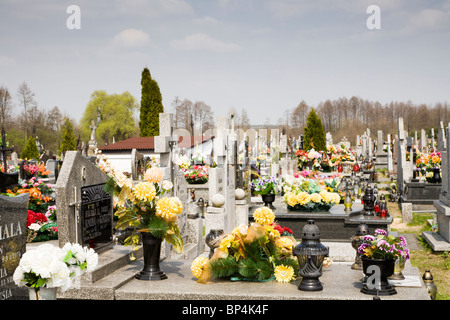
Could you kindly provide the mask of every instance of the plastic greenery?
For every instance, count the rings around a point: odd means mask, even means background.
[[[278,266],[283,266],[282,270],[293,270],[292,274],[290,273],[282,273],[289,276],[279,277],[276,278],[283,282],[288,282],[294,279],[295,275],[298,274],[298,262],[292,254],[292,248],[295,244],[295,239],[290,236],[282,236],[275,228],[273,211],[266,207],[256,209],[254,216],[255,222],[249,226],[243,225],[237,227],[230,233],[224,236],[214,254],[210,260],[199,259],[195,259],[191,268],[199,283],[206,283],[212,278],[229,278],[233,280],[267,281],[275,278],[275,271]]]

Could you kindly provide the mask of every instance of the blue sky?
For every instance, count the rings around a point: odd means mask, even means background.
[[[171,104],[175,97],[201,100],[211,106],[215,117],[228,115],[232,108],[238,111],[245,108],[253,124],[262,124],[268,119],[273,124],[302,100],[313,106],[328,99],[356,96],[385,103],[392,101],[411,101],[417,104],[450,101],[450,1],[384,0],[377,1],[355,0],[314,1],[292,0],[149,0],[70,0],[0,0],[0,86],[6,86],[14,97],[20,83],[27,82],[41,108],[50,110],[54,105],[76,120],[80,119],[93,92],[101,89],[113,94],[128,91],[140,102],[140,80],[142,68],[147,67],[161,88],[165,110],[171,112]],[[365,24],[370,15],[366,11],[369,4],[380,7],[381,30],[369,30]],[[81,29],[67,29],[66,22],[70,15],[66,11],[71,4],[80,7]]]

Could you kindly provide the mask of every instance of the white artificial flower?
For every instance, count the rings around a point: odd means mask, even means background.
[[[168,191],[172,189],[173,187],[173,186],[172,182],[168,181],[169,180],[164,180],[162,183],[162,189],[166,191]]]
[[[97,268],[98,262],[98,255],[92,248],[88,248],[85,256],[86,258],[87,267],[86,270],[88,272],[92,272]]]
[[[34,231],[38,231],[41,227],[42,226],[36,223],[31,223],[33,224],[30,224],[28,228]]]

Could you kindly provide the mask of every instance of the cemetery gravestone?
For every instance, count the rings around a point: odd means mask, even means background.
[[[68,151],[65,155],[65,159],[63,164],[55,187],[56,201],[56,209],[58,213],[58,232],[59,244],[61,247],[68,242],[83,244],[89,243],[97,252],[101,252],[112,247],[112,217],[113,219],[111,200],[102,189],[107,180],[107,175],[103,172],[94,164],[75,151]]]
[[[0,171],[0,193],[5,193],[8,189],[12,189],[17,186],[18,186],[19,173],[18,172],[12,173],[4,173]]]
[[[15,269],[19,266],[20,259],[26,250],[27,226],[27,210],[29,194],[22,194],[15,197],[9,197],[0,195],[0,300],[17,300],[28,299],[28,289],[16,286],[13,280],[13,276]]]
[[[112,203],[110,194],[106,193],[104,189],[105,184],[98,184],[89,186],[81,187],[80,223],[81,227],[81,244],[95,249],[110,242],[112,238],[112,221],[110,212],[111,210]]]

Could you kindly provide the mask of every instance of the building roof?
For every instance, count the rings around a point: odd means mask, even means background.
[[[135,149],[142,151],[143,150],[150,151],[154,151],[154,137],[134,137],[127,139],[99,148],[102,152],[105,151],[125,151]],[[188,148],[192,147],[201,142],[204,142],[215,137],[211,136],[204,136],[200,137],[186,136],[180,136],[178,140],[178,146],[181,148]]]

